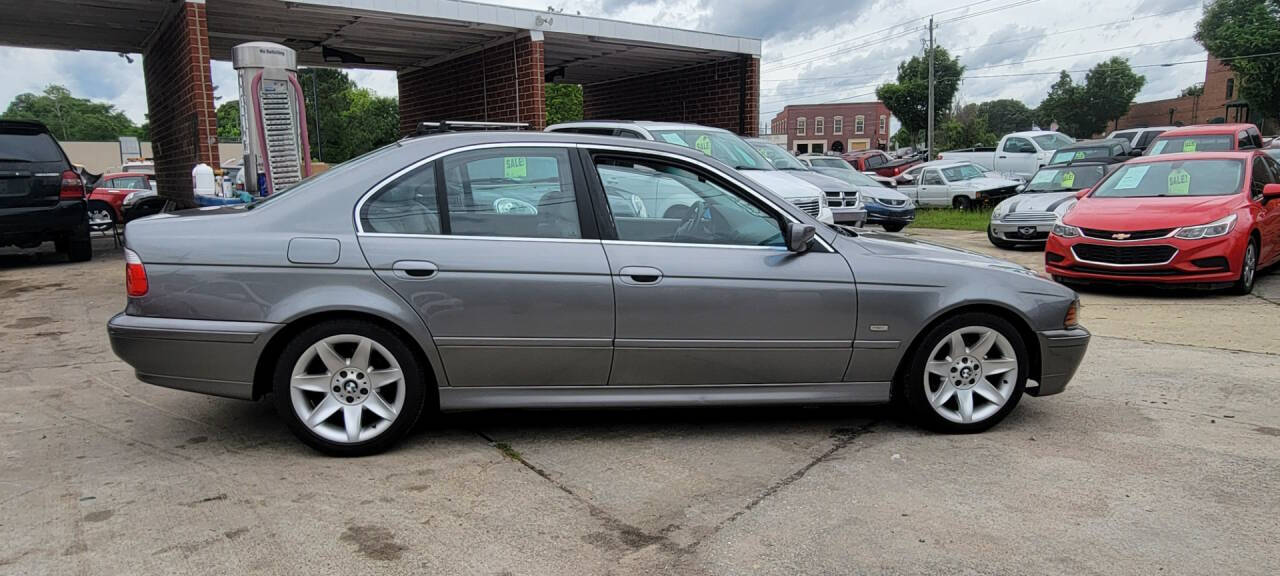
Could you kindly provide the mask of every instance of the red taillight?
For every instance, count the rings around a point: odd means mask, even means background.
[[[144,265],[138,255],[130,249],[124,249],[126,264],[126,289],[129,297],[140,297],[146,295],[148,291],[148,281]]]
[[[76,172],[68,170],[61,173],[61,178],[60,199],[83,199],[85,195],[85,188],[82,180]]]

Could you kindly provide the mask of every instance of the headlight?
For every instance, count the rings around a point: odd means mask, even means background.
[[[123,200],[123,205],[132,205],[136,201],[138,192],[132,192],[127,194]]]
[[[1077,227],[1066,225],[1060,221],[1055,223],[1050,234],[1065,238],[1072,238],[1081,236],[1080,230]]]
[[[867,196],[859,195],[858,197],[866,203],[871,204],[881,204],[879,198],[872,196]]]
[[[1007,214],[1009,205],[1006,203],[1001,203],[993,210],[992,217],[995,220],[1000,220]]]
[[[820,195],[820,206],[823,208],[827,208],[829,205],[829,201],[825,192]]]
[[[1175,237],[1189,240],[1218,237],[1225,235],[1232,230],[1237,219],[1235,213],[1208,224],[1198,226],[1184,227],[1180,229],[1176,232]]]

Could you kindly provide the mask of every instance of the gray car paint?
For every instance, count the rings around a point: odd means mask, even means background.
[[[1059,392],[1080,362],[1089,338],[1083,329],[1063,330],[1063,319],[1076,295],[1012,263],[879,233],[843,236],[720,163],[697,152],[664,143],[569,134],[520,132],[446,134],[404,140],[335,168],[253,208],[223,207],[162,215],[131,222],[125,244],[144,261],[151,289],[108,323],[113,348],[145,382],[237,398],[254,398],[270,390],[261,372],[290,328],[323,313],[356,313],[375,317],[400,329],[420,349],[439,388],[441,408],[843,401],[885,402],[903,356],[929,323],[961,307],[984,306],[1020,322],[1041,360],[1031,373],[1040,394]],[[511,145],[623,149],[703,165],[765,202],[784,219],[816,226],[814,247],[803,255],[775,249],[587,240],[553,241],[357,234],[354,208],[360,198],[391,175],[419,162],[466,147]],[[395,261],[431,261],[441,273],[426,282],[395,277]],[[621,267],[654,266],[664,273],[656,286],[628,286]],[[304,251],[308,261],[337,256],[331,264],[292,261],[290,244],[302,238],[323,240]]]

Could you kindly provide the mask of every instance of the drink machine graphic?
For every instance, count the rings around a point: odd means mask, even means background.
[[[310,154],[302,88],[296,78],[296,52],[282,45],[265,42],[250,42],[234,46],[232,62],[239,81],[241,131],[244,149],[243,171],[246,191],[255,196],[266,196],[286,189],[311,174]]]

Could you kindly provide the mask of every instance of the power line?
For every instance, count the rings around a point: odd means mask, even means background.
[[[924,17],[917,17],[902,21],[881,29],[845,40],[834,44],[801,52],[775,60],[770,66],[778,64],[805,55],[840,47],[857,41],[866,38],[874,36],[883,32],[887,32],[904,25],[919,21],[924,19]],[[944,10],[938,13],[944,13],[959,10],[978,5],[991,2],[995,0],[980,0],[978,1]]]

